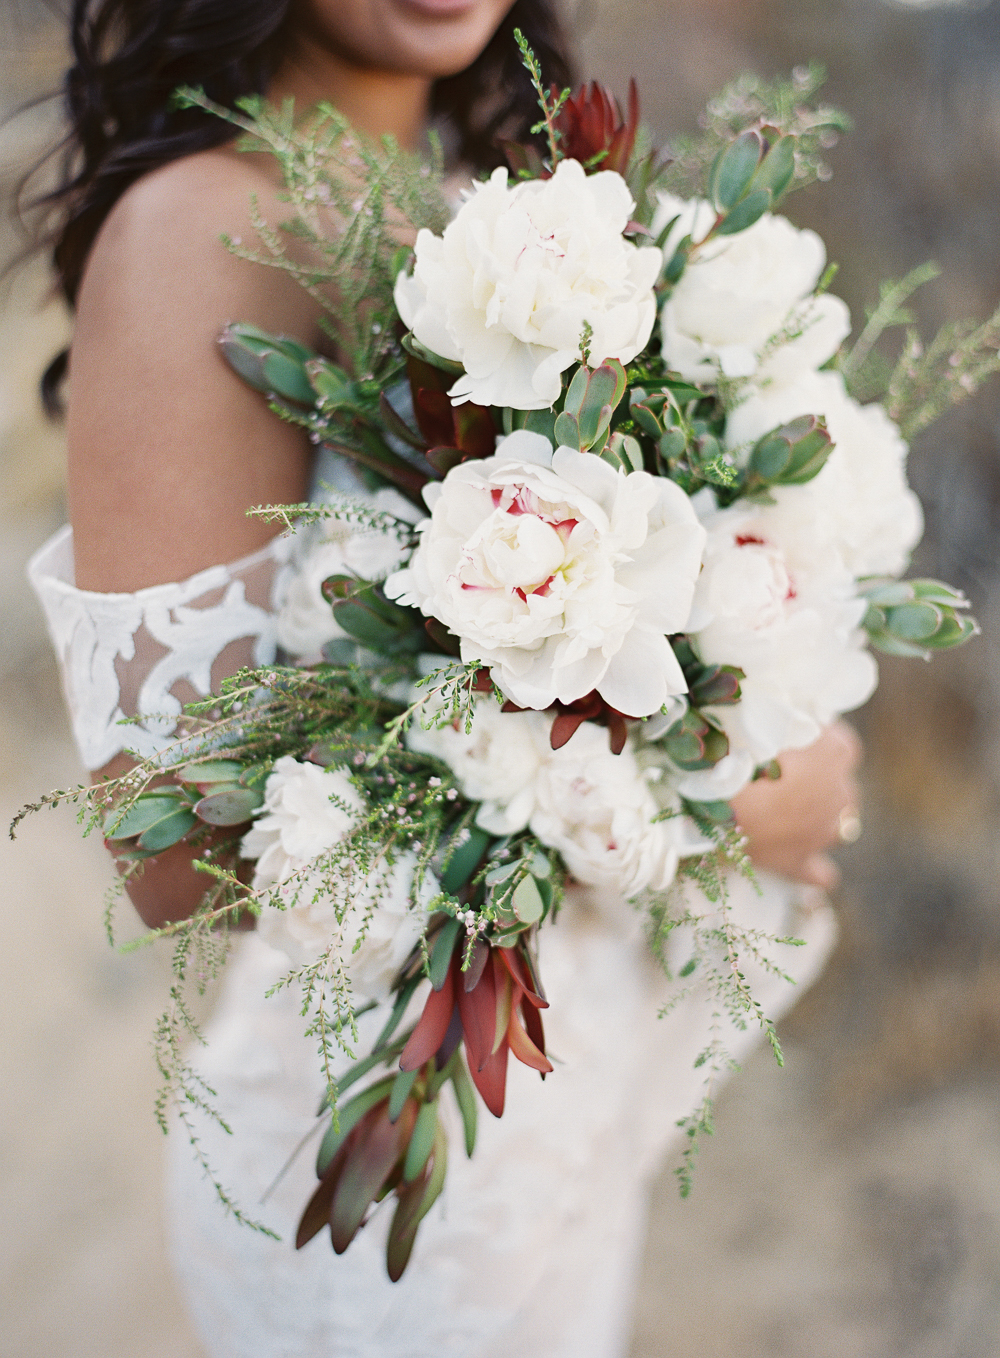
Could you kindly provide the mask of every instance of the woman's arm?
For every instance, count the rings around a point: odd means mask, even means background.
[[[185,579],[201,569],[241,558],[266,544],[276,529],[246,514],[253,504],[297,502],[307,495],[310,461],[308,442],[302,431],[268,414],[261,399],[230,372],[215,342],[226,321],[247,320],[318,345],[317,304],[285,274],[233,258],[219,241],[223,231],[251,242],[250,195],[256,192],[265,214],[276,220],[283,214],[272,183],[252,164],[223,149],[176,162],[138,182],[116,205],[94,246],[81,291],[72,353],[68,429],[70,514],[74,530],[76,584],[85,590],[130,593],[150,585]],[[191,869],[189,849],[179,845],[150,861],[129,890],[143,921],[152,926],[191,914],[204,894],[206,879]],[[230,670],[251,659],[249,642],[226,648]],[[128,761],[122,755],[94,774],[98,779],[124,771]]]

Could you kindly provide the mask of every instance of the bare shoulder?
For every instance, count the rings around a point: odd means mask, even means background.
[[[68,430],[70,509],[75,531],[78,583],[97,590],[128,590],[173,579],[253,550],[275,530],[245,516],[252,504],[302,500],[308,476],[309,452],[303,431],[276,420],[261,397],[235,378],[219,352],[217,338],[228,321],[247,321],[318,344],[318,306],[287,273],[232,256],[220,238],[251,233],[251,200],[255,196],[266,219],[277,222],[285,212],[271,168],[224,148],[189,156],[143,177],[115,204],[95,242],[81,288],[71,355]]]
[[[119,311],[132,294],[147,307],[194,310],[211,309],[225,302],[280,309],[283,318],[315,323],[316,304],[290,279],[277,270],[254,265],[233,255],[223,243],[225,236],[254,248],[259,246],[252,224],[254,204],[269,223],[277,224],[287,211],[278,198],[279,186],[274,170],[259,157],[245,157],[224,146],[185,157],[143,176],[124,193],[107,218],[91,252],[80,300],[81,317],[104,297]]]

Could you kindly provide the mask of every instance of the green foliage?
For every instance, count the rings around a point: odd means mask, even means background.
[[[330,103],[321,103],[302,120],[296,120],[293,102],[287,100],[279,110],[257,96],[241,100],[238,113],[214,103],[201,90],[183,89],[175,97],[181,106],[196,106],[216,114],[244,131],[239,149],[270,152],[280,168],[284,185],[282,199],[290,204],[293,215],[275,230],[255,204],[252,222],[263,248],[255,251],[238,240],[226,240],[235,255],[282,269],[304,286],[322,308],[321,322],[351,371],[360,381],[383,382],[399,367],[392,290],[405,258],[404,239],[413,228],[443,229],[449,217],[440,190],[441,161],[438,149],[431,165],[401,151],[394,139],[386,135],[376,145],[358,133]]]
[[[771,431],[758,440],[751,451],[744,473],[741,489],[744,495],[754,495],[776,486],[801,485],[813,479],[824,467],[834,447],[824,419],[811,416],[803,416]]]
[[[862,623],[874,647],[888,654],[930,660],[933,651],[956,648],[980,633],[976,619],[961,614],[968,606],[968,600],[958,591],[936,580],[918,579],[905,581],[889,580],[867,582],[862,592],[869,605]]]
[[[568,88],[554,95],[545,87],[540,63],[520,28],[514,28],[514,34],[525,68],[528,72],[536,92],[543,119],[531,129],[532,135],[545,131],[549,147],[549,165],[553,170],[561,158],[559,146],[560,136],[556,123],[558,116],[571,92]]]
[[[742,75],[711,101],[699,121],[703,132],[699,138],[678,138],[669,145],[670,159],[658,176],[656,186],[683,197],[703,195],[707,176],[721,151],[734,144],[747,132],[763,132],[772,150],[757,171],[753,189],[770,192],[775,203],[785,194],[831,175],[823,154],[851,124],[845,113],[814,101],[826,78],[824,67],[814,62],[770,83],[753,74]],[[740,184],[739,156],[727,170],[726,184]],[[792,151],[794,161],[790,176],[787,162]],[[785,138],[794,138],[793,147],[782,144]]]
[[[554,435],[556,442],[584,452],[603,447],[615,412],[625,394],[627,382],[625,371],[617,360],[612,359],[593,371],[582,363],[574,372],[564,396],[563,408],[555,420]]]

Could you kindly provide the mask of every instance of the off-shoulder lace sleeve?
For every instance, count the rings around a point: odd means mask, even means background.
[[[129,594],[104,594],[78,589],[75,584],[72,531],[68,525],[53,536],[28,563],[28,577],[40,600],[60,666],[74,736],[84,766],[97,770],[125,749],[147,757],[168,743],[184,704],[218,690],[221,679],[244,664],[271,664],[276,654],[276,610],[287,584],[294,541],[281,536],[254,554],[233,563],[208,568],[181,582],[157,585]],[[140,717],[139,723],[119,724],[127,717]]]

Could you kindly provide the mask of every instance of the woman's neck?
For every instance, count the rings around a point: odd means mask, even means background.
[[[432,81],[424,77],[360,67],[308,36],[299,36],[268,89],[268,97],[273,103],[292,96],[299,110],[304,110],[323,100],[333,103],[355,127],[374,136],[393,135],[404,149],[413,150],[419,146],[427,126]]]

